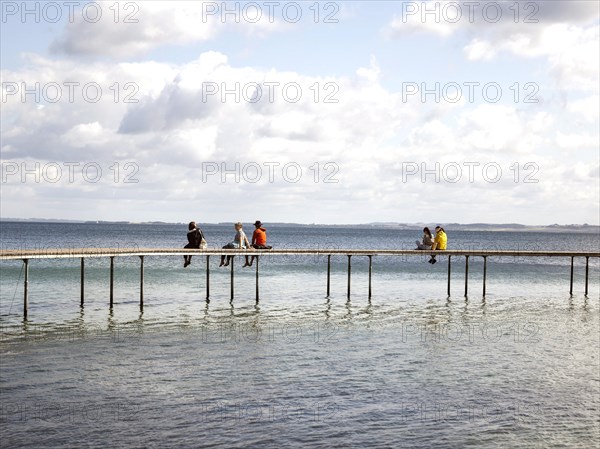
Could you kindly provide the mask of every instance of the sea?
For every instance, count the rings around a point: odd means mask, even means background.
[[[371,298],[368,294],[368,257],[352,256],[351,295],[347,295],[348,257],[339,254],[331,257],[331,293],[326,297],[327,257],[320,255],[263,256],[259,260],[259,297],[256,301],[256,270],[242,267],[243,257],[234,258],[234,299],[230,300],[230,268],[218,267],[218,257],[210,257],[210,298],[206,299],[206,257],[195,257],[186,269],[181,256],[146,256],[144,260],[144,307],[140,308],[140,257],[116,257],[114,265],[114,306],[109,308],[109,258],[100,256],[85,260],[85,301],[80,306],[80,259],[29,260],[29,306],[27,319],[23,317],[23,261],[0,261],[0,448],[278,448],[313,447],[354,448],[585,448],[600,447],[600,270],[598,259],[589,259],[589,286],[585,296],[585,258],[575,258],[573,295],[569,294],[570,258],[487,257],[487,295],[483,296],[483,260],[470,256],[467,296],[465,292],[465,257],[452,257],[451,292],[447,294],[448,258],[441,255],[433,266],[426,256],[373,256]],[[79,248],[131,248],[181,248],[186,242],[187,225],[143,224],[1,222],[0,231],[1,250]],[[277,248],[344,249],[413,249],[421,231],[379,227],[266,225],[269,244]],[[595,233],[457,231],[447,227],[449,249],[599,251],[600,236]],[[220,248],[234,238],[233,225],[201,225],[210,248]]]

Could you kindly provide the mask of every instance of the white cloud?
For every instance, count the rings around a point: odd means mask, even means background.
[[[510,221],[534,221],[548,213],[545,205],[560,192],[571,190],[560,181],[565,172],[546,169],[560,165],[560,155],[547,154],[547,147],[571,145],[569,151],[580,153],[581,145],[551,112],[537,109],[523,110],[521,105],[485,104],[433,108],[423,103],[403,103],[400,93],[385,88],[380,81],[376,60],[372,57],[369,69],[357,69],[356,77],[316,77],[294,72],[233,66],[223,53],[205,52],[196,59],[180,65],[154,62],[127,64],[96,63],[84,66],[73,65],[71,61],[31,58],[32,64],[20,71],[2,72],[3,79],[22,79],[28,82],[97,81],[104,86],[129,81],[139,86],[139,103],[114,102],[111,91],[98,103],[62,101],[39,110],[34,102],[22,103],[16,95],[3,105],[3,117],[11,118],[3,126],[3,157],[18,162],[78,161],[99,163],[106,174],[99,183],[27,184],[27,195],[35,210],[22,206],[21,182],[3,184],[3,195],[12,199],[1,207],[3,215],[53,215],[53,211],[44,209],[52,198],[72,198],[73,204],[85,201],[88,207],[79,209],[84,218],[180,220],[192,204],[202,204],[207,221],[231,220],[232,204],[236,204],[236,215],[258,215],[278,220],[335,222],[364,219],[364,209],[379,220],[396,220],[399,203],[415,217],[433,213],[457,221],[480,221],[484,209],[472,208],[484,198],[525,202],[531,206],[530,217],[517,217]],[[426,163],[429,168],[453,162],[470,162],[501,164],[504,176],[499,183],[487,183],[479,176],[474,184],[464,183],[402,182],[402,164],[408,162]],[[254,103],[228,95],[223,102],[219,93],[202,100],[203,83],[218,80],[218,88],[269,82],[280,83],[271,102],[265,90],[260,101]],[[220,182],[220,175],[213,176],[208,183],[202,183],[202,162],[226,163],[229,169],[255,161],[264,168],[260,182]],[[515,184],[509,167],[516,161],[540,163],[540,186]],[[114,163],[134,162],[139,168],[137,184],[114,184],[110,168]],[[289,162],[298,163],[304,172],[298,184],[282,180],[282,166]],[[303,96],[296,104],[283,100],[282,87],[292,81],[301,87]],[[324,183],[327,161],[335,164],[338,183]],[[265,162],[278,162],[274,183],[269,183]],[[444,195],[445,207],[433,206],[422,199]],[[119,204],[130,204],[126,210],[111,207],[117,191]],[[491,203],[485,220],[493,220],[497,213]],[[314,163],[319,167],[319,182],[314,182]],[[306,209],[307,199],[319,197],[319,201]],[[319,101],[315,103],[315,82],[319,85]],[[327,94],[339,102],[324,103]],[[584,174],[577,172],[569,175],[579,179]]]
[[[369,68],[362,67],[356,70],[356,74],[360,77],[372,82],[378,81],[381,73],[381,70],[377,63],[375,56],[371,55]]]
[[[451,38],[455,41],[464,40],[463,51],[468,61],[491,61],[503,53],[523,58],[546,58],[550,70],[560,88],[598,92],[600,42],[598,21],[600,4],[596,2],[579,1],[515,2],[482,2],[472,3],[472,16],[467,5],[459,2],[430,1],[426,2],[408,2],[402,5],[404,13],[399,17],[395,17],[388,26],[392,36],[400,37],[417,33],[428,33],[447,40]],[[448,7],[452,4],[458,4],[462,11],[459,20],[454,20],[456,14]],[[497,5],[501,10],[499,21],[488,19],[495,17]],[[426,10],[434,11],[438,9],[438,16],[427,14]],[[485,12],[491,5],[495,6]]]
[[[556,137],[556,143],[561,148],[573,151],[580,150],[591,150],[597,155],[600,148],[600,141],[598,135],[571,133],[567,133],[557,132]]]
[[[496,51],[491,43],[487,41],[483,41],[475,37],[464,49],[468,60],[491,60],[496,55]]]
[[[472,113],[467,114],[463,114],[459,120],[459,124],[462,129],[466,131],[463,141],[465,145],[469,146],[475,149],[486,149],[490,151],[512,151],[516,146],[518,139],[523,133],[523,122],[518,115],[516,108],[507,106],[497,105],[481,105],[476,107]]]
[[[96,121],[97,122],[79,124],[74,126],[61,136],[61,141],[68,145],[70,145],[77,148],[89,145],[98,145],[106,143],[107,137],[105,131],[100,123]]]
[[[578,115],[585,119],[586,121],[591,123],[598,122],[600,115],[600,95],[592,95],[588,97],[570,102],[567,107],[567,111]]]
[[[599,66],[600,62],[599,27],[597,23],[589,26],[578,26],[561,23],[541,27],[536,34],[530,32],[505,35],[492,35],[487,41],[474,36],[469,44],[464,47],[465,54],[469,60],[491,60],[499,53],[503,51],[525,58],[546,57],[552,73],[563,88],[581,90],[598,91]]]
[[[113,59],[120,59],[147,54],[153,49],[164,46],[178,46],[214,40],[219,34],[227,32],[237,32],[252,39],[263,38],[272,33],[286,30],[290,25],[281,11],[277,14],[270,10],[268,5],[253,3],[259,6],[260,12],[251,5],[235,2],[230,3],[209,1],[146,1],[138,2],[118,3],[118,8],[103,6],[101,18],[96,22],[87,21],[81,12],[74,13],[74,21],[67,24],[61,35],[54,39],[50,46],[51,50],[56,53],[88,58],[101,56]],[[120,9],[119,18],[115,18],[115,9]],[[227,14],[225,9],[232,12]]]
[[[137,3],[131,2],[135,9],[128,8],[128,12],[133,14],[127,18],[125,14],[115,23],[114,13],[104,12],[103,16],[96,24],[85,20],[83,14],[75,14],[75,20],[67,25],[62,35],[53,42],[51,48],[57,52],[76,55],[102,55],[114,58],[121,58],[147,52],[155,47],[168,44],[182,44],[208,40],[216,35],[218,24],[217,20],[208,20],[207,16],[203,16],[203,8],[206,2],[145,2]]]

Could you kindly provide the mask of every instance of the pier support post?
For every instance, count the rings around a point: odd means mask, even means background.
[[[114,294],[114,256],[110,256],[110,300],[109,298],[110,304],[110,308],[114,307],[113,306]]]
[[[255,273],[256,289],[256,301],[258,304],[259,300],[259,256],[256,256],[256,269]]]
[[[467,254],[465,261],[465,285],[464,296],[467,297],[468,295],[468,281],[469,261],[469,257]]]
[[[28,263],[28,259],[23,259],[24,265],[24,294],[23,311],[23,315],[24,319],[27,319],[28,311],[28,272],[29,274],[28,267],[29,267]]]
[[[485,298],[486,294],[486,283],[487,265],[487,256],[483,256],[484,261],[483,270],[483,295]]]
[[[330,295],[330,284],[331,264],[331,255],[328,255],[327,258],[327,286],[326,284],[327,295],[325,296],[329,297]]]
[[[570,288],[569,292],[572,297],[573,294],[573,287],[574,269],[574,256],[571,257],[570,276]]]
[[[234,297],[234,264],[235,256],[232,256],[230,260],[230,301],[233,301]]]
[[[447,287],[447,296],[450,296],[451,278],[451,256],[448,256],[448,268]]]
[[[369,267],[368,288],[368,298],[370,299],[372,296],[372,255],[370,255],[368,256],[369,260]]]
[[[84,268],[85,264],[84,262],[84,258],[82,257],[80,261],[80,306],[83,307],[84,305],[84,290],[85,292],[84,285]]]
[[[144,297],[144,256],[139,256],[140,260],[140,309],[143,309]]]
[[[585,296],[588,296],[588,286],[589,268],[589,256],[586,256],[585,278]]]
[[[351,255],[348,255],[348,278],[347,293],[347,297],[350,298],[351,292]]]
[[[206,301],[209,302],[210,290],[210,257],[208,254],[206,257]]]

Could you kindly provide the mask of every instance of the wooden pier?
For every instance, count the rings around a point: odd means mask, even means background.
[[[589,272],[589,258],[600,258],[600,251],[573,252],[563,251],[476,250],[455,250],[441,251],[419,250],[385,250],[329,249],[325,250],[305,249],[239,250],[212,249],[198,250],[162,248],[137,249],[113,249],[84,248],[80,249],[24,250],[0,250],[0,260],[22,260],[24,265],[24,281],[23,314],[26,319],[28,311],[29,261],[37,259],[80,259],[80,305],[84,306],[85,292],[85,258],[110,258],[109,307],[113,308],[115,258],[138,256],[140,260],[140,309],[144,304],[144,257],[180,256],[187,255],[206,257],[206,301],[210,302],[210,256],[256,256],[255,263],[255,298],[259,302],[259,257],[271,257],[295,255],[309,255],[326,257],[327,265],[326,296],[330,297],[331,275],[331,256],[347,256],[347,298],[351,296],[352,257],[368,257],[368,298],[372,297],[373,256],[421,256],[434,255],[448,258],[447,281],[447,293],[450,297],[452,257],[465,257],[465,273],[464,296],[468,296],[469,266],[469,257],[483,257],[483,296],[486,296],[487,257],[510,257],[519,258],[523,257],[546,258],[570,258],[570,278],[569,293],[573,296],[574,272],[574,258],[585,258],[585,296],[588,296]],[[232,257],[230,264],[230,302],[234,299],[234,257]]]

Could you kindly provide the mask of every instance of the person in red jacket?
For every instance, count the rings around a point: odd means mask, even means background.
[[[271,249],[272,247],[266,245],[267,239],[266,233],[266,229],[262,225],[261,221],[257,220],[254,224],[255,230],[253,233],[251,247],[257,249]],[[254,261],[257,256],[251,256],[250,262],[247,255],[246,258],[245,264],[242,266],[247,267],[252,266]]]

